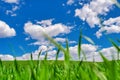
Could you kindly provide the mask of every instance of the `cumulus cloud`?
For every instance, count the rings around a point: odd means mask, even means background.
[[[66,34],[70,32],[70,31],[69,27],[66,26],[60,23],[48,26],[49,27],[44,27],[40,25],[33,24],[30,22],[29,22],[25,24],[24,29],[26,33],[30,34],[33,39],[39,39],[37,40],[41,39],[42,36],[43,38],[43,32],[47,33],[49,36],[53,37],[63,33],[64,34]]]
[[[43,33],[45,33],[52,37],[55,37],[60,35],[61,34],[66,34],[70,33],[71,29],[71,28],[61,23],[53,24],[52,25],[52,20],[51,19],[49,20],[43,20],[40,22],[38,23],[40,24],[32,24],[31,22],[27,22],[24,27],[24,29],[25,33],[29,34],[31,38],[36,40],[38,41],[34,44],[39,44],[48,43],[48,41],[46,41],[44,35],[43,37]],[[59,42],[60,40],[64,41],[64,39],[63,38],[59,38]],[[56,39],[58,40],[57,37]]]
[[[38,50],[37,50],[31,54],[34,56],[34,60],[35,59],[39,58],[37,57],[40,50],[42,49],[42,53],[40,59],[43,59],[45,55],[44,53],[47,51],[48,55],[48,59],[55,59],[56,51],[57,50],[54,50],[55,47],[49,43],[49,41],[45,39],[44,35],[42,34],[44,33],[48,34],[51,38],[52,36],[54,40],[58,42],[65,43],[66,39],[63,37],[61,37],[65,34],[66,34],[70,33],[72,28],[61,23],[57,23],[55,24],[51,23],[53,22],[53,19],[50,19],[46,20],[38,21],[36,22],[38,23],[34,24],[31,22],[29,22],[25,23],[24,28],[25,33],[27,34],[33,39],[37,40],[36,42],[29,44],[32,45],[39,45],[39,46]],[[26,56],[30,56],[30,54],[25,54],[27,55],[23,55],[22,58],[26,58],[28,59],[31,58]],[[69,41],[72,43],[75,41]],[[62,58],[63,57],[59,58],[62,59]],[[21,58],[20,56],[19,59]]]
[[[37,21],[37,24],[39,24],[44,27],[52,25],[52,21],[55,19],[49,19],[47,20]]]
[[[119,25],[120,25],[120,16],[119,16],[115,18],[111,18],[103,22],[103,24],[109,26],[114,24]]]
[[[114,3],[113,1],[109,0],[92,0],[89,4],[85,4],[81,9],[76,9],[75,12],[75,16],[78,17],[84,21],[85,21],[91,26],[89,27],[93,27],[92,28],[96,26],[94,25],[100,25],[100,20],[98,16],[101,15],[106,15],[108,11],[109,12],[110,11],[112,6]]]
[[[3,38],[15,36],[16,34],[15,30],[12,28],[10,28],[10,26],[4,22],[0,20],[0,38]]]
[[[30,54],[31,53],[27,53],[21,56],[15,58],[18,60],[30,60],[31,59],[31,55],[32,53],[33,60],[39,60],[37,59],[43,60],[45,57],[46,51],[47,53],[47,59],[50,60],[55,60],[56,50],[54,50],[54,46],[48,46],[50,47],[43,45],[42,45],[38,48],[39,49],[35,51]],[[39,53],[42,49],[42,52],[39,58],[38,57]]]
[[[9,3],[16,3],[16,4],[20,1],[18,0],[3,0],[4,2]]]
[[[14,57],[11,55],[1,55],[0,53],[0,59],[3,60],[14,60]]]
[[[98,46],[95,46],[91,44],[83,44],[81,45],[82,51],[83,52],[84,52],[86,56],[87,57],[91,57],[89,58],[93,59],[93,55],[94,55],[96,51],[97,53]],[[78,60],[79,56],[78,58],[78,52],[77,54],[78,50],[78,46],[76,45],[72,47],[70,47],[70,53],[73,60]],[[84,57],[82,53],[81,58],[83,58]]]
[[[103,27],[101,27],[96,33],[96,35],[99,39],[101,37],[103,32],[107,34],[118,33],[120,33],[120,17],[115,17],[117,18],[111,18],[103,22]]]
[[[86,57],[86,60],[84,59],[86,61],[93,61],[94,60],[100,62],[98,61],[103,61],[99,53],[100,51],[102,53],[104,57],[105,57],[109,60],[112,60],[113,58],[117,60],[118,59],[118,55],[117,50],[113,47],[104,48],[98,51],[98,48],[100,47],[90,44],[82,44],[81,49],[82,47],[82,50],[84,53]],[[77,44],[76,46],[70,47],[70,51],[72,59],[73,60],[79,60],[78,57],[77,48]],[[81,58],[80,59],[84,58],[84,55],[81,53]]]

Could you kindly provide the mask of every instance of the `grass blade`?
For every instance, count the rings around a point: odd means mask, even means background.
[[[83,38],[89,42],[94,45],[95,43],[94,44],[93,40],[88,37],[84,35],[83,34]]]
[[[80,34],[78,44],[78,56],[80,60],[81,49],[82,39],[82,31],[80,31]]]
[[[46,34],[44,32],[44,36],[53,44],[64,53],[66,52],[64,48],[58,43],[53,39]]]
[[[119,58],[120,49],[118,45],[110,39],[110,41],[112,44],[116,49],[118,53],[117,52],[118,56],[117,54],[118,60]]]

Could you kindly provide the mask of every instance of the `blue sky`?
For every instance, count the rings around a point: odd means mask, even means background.
[[[88,36],[89,37],[94,41],[96,45],[93,45],[88,42],[84,39],[83,40],[83,50],[87,53],[97,53],[97,49],[101,49],[101,51],[107,53],[105,54],[106,56],[110,49],[111,50],[115,53],[115,49],[111,46],[111,44],[108,40],[108,38],[112,38],[114,40],[119,39],[120,35],[120,12],[119,3],[120,1],[113,0],[61,0],[31,0],[0,0],[0,56],[1,58],[7,60],[10,56],[10,60],[13,56],[18,56],[18,59],[23,59],[24,56],[29,56],[30,53],[35,54],[41,49],[45,49],[42,51],[46,51],[47,46],[49,45],[49,43],[42,35],[42,31],[44,31],[47,33],[57,41],[62,44],[65,45],[65,39],[68,38],[70,46],[71,52],[72,57],[73,55],[73,59],[76,59],[76,48],[79,35],[80,29],[82,29],[84,35]],[[51,54],[56,52],[56,51],[53,45],[50,45],[50,49],[47,49],[50,53],[50,59],[53,59],[54,55],[51,55]]]

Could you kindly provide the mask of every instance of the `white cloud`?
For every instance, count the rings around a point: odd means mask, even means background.
[[[103,55],[103,56],[109,60],[112,60],[114,56],[114,59],[118,59],[118,57],[117,50],[113,47],[104,48],[98,51],[98,46],[96,46],[89,44],[82,44],[82,46],[81,47],[86,56],[86,60],[89,61],[93,61],[94,60],[98,62],[101,61],[103,61],[99,53],[100,51]],[[77,49],[78,48],[77,45],[76,46],[70,47],[71,56],[73,60],[78,60],[78,56]],[[81,60],[83,56],[84,55],[81,55]]]
[[[14,57],[10,55],[0,55],[0,59],[3,60],[14,60]]]
[[[3,0],[4,2],[9,3],[14,3],[18,4],[19,0]]]
[[[72,5],[74,2],[74,0],[68,0],[67,3],[67,5]]]
[[[89,57],[90,55],[91,61],[93,59],[93,55],[94,55],[98,48],[98,46],[95,46],[91,44],[82,44],[81,47],[83,52],[85,53],[86,57]],[[73,60],[78,60],[78,52],[77,54],[78,50],[78,46],[77,45],[69,48],[70,50],[71,56]],[[83,56],[84,55],[81,55],[81,59]]]
[[[54,24],[52,24],[52,20],[51,19],[49,20],[45,20],[38,23],[40,24],[33,24],[30,22],[26,23],[24,27],[24,29],[25,33],[29,34],[31,38],[36,40],[38,41],[34,44],[39,44],[48,43],[48,41],[46,41],[44,35],[43,37],[43,32],[47,34],[52,37],[55,37],[60,35],[61,34],[66,34],[70,33],[71,28],[65,25],[60,23]],[[63,42],[63,39],[62,40]]]
[[[67,40],[65,38],[55,38],[54,40],[58,42],[61,42],[63,43]]]
[[[103,61],[98,51],[98,46],[95,46],[91,44],[82,44],[81,49],[82,47],[82,52],[83,50],[86,56],[86,60],[84,59],[86,61],[93,61],[94,60],[98,62],[101,61]],[[104,48],[100,50],[104,56],[105,57],[110,60],[112,60],[114,55],[114,59],[117,59],[117,50],[113,47],[107,47],[109,48]],[[78,49],[77,45],[69,48],[70,49],[70,53],[72,60],[79,60],[77,50]],[[56,52],[56,50],[50,49],[49,49],[47,53],[48,53],[47,59],[50,60],[55,60]],[[30,54],[24,54],[23,56],[19,57],[17,57],[17,59],[22,60],[29,60],[30,58]],[[38,58],[38,54],[40,51],[40,47],[39,49],[32,53],[34,61],[35,60],[39,59]],[[64,55],[61,53],[60,52],[61,57],[60,55],[58,59],[60,60],[64,60]],[[44,59],[45,55],[46,54],[41,54],[40,59]],[[47,51],[47,48],[45,46],[41,46],[45,49],[43,52]],[[80,59],[80,60],[84,57],[82,53]]]
[[[39,45],[37,46],[41,45],[44,45],[49,44],[49,41],[45,40],[41,40],[28,44],[31,45]]]
[[[13,6],[11,10],[6,10],[6,14],[12,16],[16,16],[18,15],[14,12],[16,11],[21,7],[18,6]]]
[[[65,25],[60,23],[54,24],[52,23],[53,19],[48,19],[50,20],[43,20],[39,22],[36,23],[38,24],[33,24],[30,22],[26,23],[24,27],[25,33],[29,34],[31,38],[37,40],[36,42],[29,44],[32,45],[39,45],[38,51],[37,49],[35,52],[32,53],[32,54],[34,58],[34,59],[38,59],[38,54],[42,48],[42,53],[40,59],[44,59],[45,55],[44,53],[47,51],[48,55],[48,59],[55,59],[56,52],[57,51],[53,49],[56,48],[52,45],[49,45],[48,47],[49,41],[47,41],[43,35],[43,32],[47,33],[49,36],[54,37],[53,39],[58,42],[60,42],[64,43],[66,40],[65,38],[61,38],[59,35],[63,34],[67,34],[70,33],[71,29],[71,27]],[[18,59],[23,59],[27,58],[28,59],[30,58],[30,54],[26,54],[26,55],[21,56],[23,57],[18,57]],[[60,57],[61,60],[63,57]]]
[[[62,33],[65,34],[69,33],[70,31],[69,27],[66,26],[60,23],[48,26],[49,27],[44,27],[40,25],[33,24],[30,22],[29,22],[25,24],[24,29],[26,33],[30,34],[33,39],[38,39],[39,40],[42,36],[43,38],[43,32],[47,33],[48,35],[52,37],[55,36],[56,36]]]
[[[81,47],[84,52],[86,56],[86,60],[84,58],[84,61],[93,61],[94,60],[98,62],[103,61],[98,51],[98,46],[95,46],[91,44],[82,44]],[[56,56],[56,52],[58,52],[52,48],[54,47],[47,48],[49,47],[42,45],[42,46],[38,48],[39,49],[33,52],[32,53],[33,58],[34,60],[38,60],[38,55],[41,49],[42,49],[42,52],[39,59],[42,60],[45,58],[45,54],[46,50],[48,54],[47,55],[47,59],[50,60],[55,60]],[[117,60],[118,59],[117,55],[118,57],[117,50],[113,47],[107,47],[109,48],[104,48],[99,51],[103,54],[104,58],[105,56],[108,60],[112,60],[113,58]],[[77,45],[69,48],[70,52],[70,53],[72,60],[79,60],[77,50],[78,49]],[[31,58],[31,54],[29,53],[27,53],[23,55],[15,58],[18,60],[30,60]],[[10,55],[0,55],[0,59],[5,60],[14,60],[14,57]],[[60,52],[60,54],[58,58],[58,60],[64,60],[64,56],[63,53]],[[80,59],[80,60],[84,57],[82,53]]]
[[[33,60],[38,60],[38,56],[40,51],[42,50],[42,52],[39,58],[41,60],[43,60],[45,58],[45,54],[47,50],[47,59],[50,60],[54,60],[55,58],[56,52],[57,51],[52,49],[55,47],[51,46],[47,47],[48,46],[43,45],[39,47],[38,50],[37,50],[33,52],[32,53]],[[29,53],[27,53],[23,55],[15,58],[18,60],[30,60],[31,58],[31,54]]]
[[[103,22],[104,25],[109,26],[114,24],[119,26],[120,24],[120,15],[119,17],[113,18],[111,18]]]
[[[3,38],[15,36],[16,34],[15,30],[12,28],[10,28],[10,26],[4,22],[2,21],[0,21],[0,38]]]
[[[12,16],[17,16],[17,14],[16,14],[11,10],[6,10],[6,14]]]
[[[76,16],[83,20],[84,21],[86,21],[90,26],[91,27],[95,27],[95,25],[100,25],[100,20],[98,16],[101,15],[106,15],[108,11],[109,12],[111,10],[112,6],[114,3],[113,1],[109,0],[93,0],[89,3],[91,4],[86,4],[81,8],[83,9],[76,9],[75,12],[75,16]]]
[[[1,0],[5,2],[5,3],[12,4],[11,6],[12,7],[8,9],[7,7],[5,11],[6,15],[14,16],[18,16],[17,15],[16,11],[20,9],[20,6],[23,4],[19,4],[20,2],[20,0]]]
[[[106,34],[119,33],[120,33],[120,17],[115,17],[117,18],[111,18],[103,22],[103,27],[101,27],[96,33],[96,35],[99,39],[101,37],[103,32],[107,33]]]
[[[55,19],[49,19],[47,20],[43,20],[39,22],[38,20],[37,23],[38,24],[39,24],[44,27],[52,25],[52,21]]]

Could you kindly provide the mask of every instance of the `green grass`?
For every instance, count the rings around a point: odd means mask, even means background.
[[[64,48],[59,44],[56,42],[51,38],[45,34],[46,38],[58,48],[57,54],[56,56],[56,60],[51,61],[47,60],[47,52],[44,59],[45,60],[35,60],[37,61],[32,60],[32,54],[31,56],[31,60],[27,61],[16,61],[18,60],[10,61],[1,61],[0,59],[0,80],[120,80],[120,61],[116,60],[114,60],[110,61],[105,58],[100,52],[100,54],[103,60],[103,62],[87,62],[80,60],[82,61],[72,61],[70,60],[69,43],[67,39],[66,42],[66,48]],[[82,42],[82,38],[84,38],[92,44],[94,44],[92,40],[91,39],[87,37],[82,35],[82,33],[80,33],[80,35],[78,43],[78,56],[80,56],[82,51],[81,46]],[[64,54],[64,60],[62,61],[57,60],[60,51],[62,51]],[[118,53],[118,55],[120,50],[117,44],[115,44],[111,39],[110,41],[115,48],[117,49]],[[40,57],[41,52],[40,52],[38,57]]]
[[[120,61],[114,61],[96,62],[90,62],[74,61],[70,61],[70,63],[68,67],[65,63],[65,61],[41,61],[38,66],[38,61],[32,61],[34,62],[28,61],[17,61],[17,63],[14,61],[3,61],[0,66],[0,80],[120,80],[119,71],[120,73]]]

